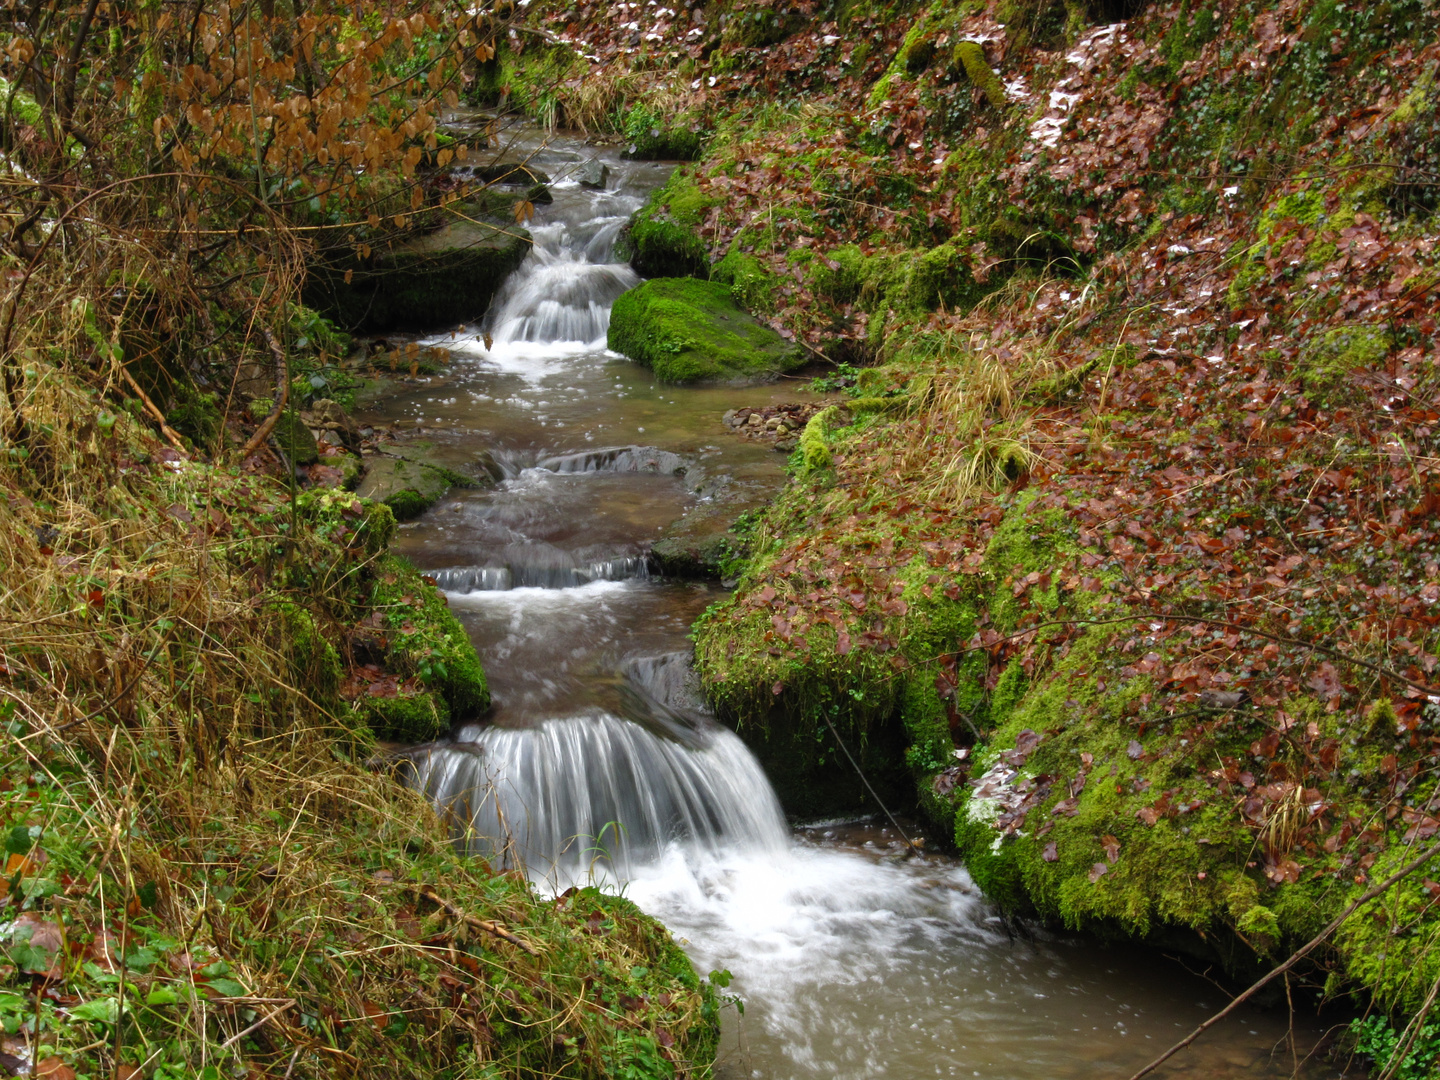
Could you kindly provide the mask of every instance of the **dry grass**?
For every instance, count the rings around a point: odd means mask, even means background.
[[[209,462],[153,415],[208,354],[178,348],[180,339],[225,342],[230,373],[252,357],[267,362],[262,321],[286,312],[302,250],[284,231],[253,240],[267,259],[246,285],[255,304],[201,289],[166,238],[138,230],[133,204],[115,202],[9,279],[0,370],[0,803],[12,856],[0,898],[0,1018],[12,1033],[5,1052],[103,1077],[128,1064],[150,1078],[193,1077],[212,1067],[252,1077],[607,1076],[622,1056],[649,1053],[686,1074],[713,1049],[714,999],[661,928],[624,902],[588,889],[554,904],[542,902],[523,879],[461,858],[423,797],[364,767],[374,741],[336,694],[328,645],[366,614],[369,565],[384,550],[385,522],[349,513],[350,498],[308,497],[224,454],[235,440],[222,432]],[[217,387],[222,412],[240,412],[230,385]],[[533,951],[480,928],[497,925]]]

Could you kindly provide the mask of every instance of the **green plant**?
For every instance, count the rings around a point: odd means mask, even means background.
[[[1408,1026],[1398,1033],[1385,1017],[1376,1015],[1352,1021],[1349,1029],[1356,1042],[1357,1052],[1371,1059],[1378,1071],[1398,1080],[1433,1080],[1440,1065],[1440,1023],[1425,1023],[1413,1034]],[[1411,1040],[1403,1058],[1397,1061],[1403,1041]]]

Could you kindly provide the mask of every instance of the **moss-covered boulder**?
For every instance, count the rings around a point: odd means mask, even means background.
[[[653,279],[622,295],[614,305],[608,335],[609,347],[652,369],[662,382],[730,381],[739,382],[766,379],[799,366],[805,360],[798,347],[742,310],[734,301],[728,285],[691,279]]]
[[[528,231],[498,222],[459,221],[386,252],[375,252],[368,260],[348,255],[310,267],[304,289],[304,302],[344,328],[369,331],[402,328],[434,328],[470,320],[484,313],[501,283],[520,265],[532,245]]]
[[[653,109],[638,103],[628,111],[622,125],[623,134],[629,142],[625,155],[635,160],[670,160],[689,161],[699,158],[703,140],[698,116],[693,115],[665,116]]]
[[[293,467],[313,464],[319,460],[318,444],[314,436],[297,413],[292,409],[286,409],[278,416],[272,431],[272,438],[276,446],[286,457]]]
[[[620,235],[617,247],[619,257],[628,260],[636,272],[646,277],[709,277],[709,250],[697,231],[707,210],[719,200],[700,191],[692,176],[678,169],[666,184],[654,192],[645,206],[635,213]]]
[[[387,556],[378,561],[370,606],[381,616],[385,629],[387,668],[404,678],[393,696],[368,695],[357,700],[356,709],[378,738],[405,743],[429,742],[445,732],[452,723],[478,717],[489,707],[490,697],[483,667],[467,634],[448,606],[443,594],[419,575],[413,566],[399,557]]]

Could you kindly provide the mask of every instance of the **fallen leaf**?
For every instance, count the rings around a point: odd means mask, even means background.
[[[1108,873],[1109,867],[1106,863],[1096,862],[1091,868],[1088,875],[1089,882],[1093,884],[1097,882],[1103,876]]]
[[[76,1072],[60,1058],[52,1056],[40,1060],[36,1066],[33,1075],[51,1080],[76,1080]]]
[[[1107,861],[1111,864],[1115,863],[1118,858],[1120,848],[1120,844],[1117,838],[1109,833],[1101,837],[1101,844],[1105,852]]]

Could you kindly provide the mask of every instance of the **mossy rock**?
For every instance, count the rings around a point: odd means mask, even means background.
[[[377,737],[400,742],[426,742],[444,733],[452,723],[476,718],[488,709],[490,701],[487,680],[474,646],[440,591],[427,583],[408,561],[392,555],[378,560],[375,584],[370,598],[372,609],[383,614],[387,635],[386,667],[404,677],[418,679],[422,691],[403,691],[395,697],[366,697],[358,706]]]
[[[666,117],[642,104],[636,104],[626,114],[622,124],[622,132],[629,143],[624,156],[634,160],[662,160],[693,161],[700,157],[703,142],[696,116],[688,115]]]
[[[751,312],[771,313],[776,309],[774,276],[751,254],[737,250],[733,250],[711,269],[711,279],[730,286],[733,299]]]
[[[654,279],[622,295],[613,306],[607,346],[654,370],[657,378],[666,383],[758,381],[798,367],[805,359],[797,347],[741,309],[734,301],[729,285],[688,279]]]
[[[171,426],[197,446],[206,449],[213,447],[222,425],[219,394],[211,392],[200,392],[185,383],[177,385],[167,417]]]
[[[318,446],[315,438],[295,411],[287,408],[278,417],[271,433],[271,437],[277,447],[285,456],[293,467],[303,466],[313,464],[319,460]]]
[[[412,460],[405,457],[377,454],[367,459],[367,469],[356,489],[358,496],[386,504],[398,520],[403,521],[417,517],[435,503],[452,487],[474,487],[476,481],[441,465],[423,460]]]
[[[635,213],[622,231],[617,244],[617,256],[628,261],[636,272],[646,277],[709,277],[709,249],[696,230],[706,212],[717,200],[702,193],[688,174],[677,171],[665,185],[654,192],[645,206]]]
[[[532,247],[528,231],[502,222],[482,223],[461,220],[366,260],[348,255],[314,265],[309,270],[303,292],[305,303],[339,326],[354,330],[374,331],[401,328],[432,329],[471,320],[485,313],[493,296],[508,275],[518,268]]]

